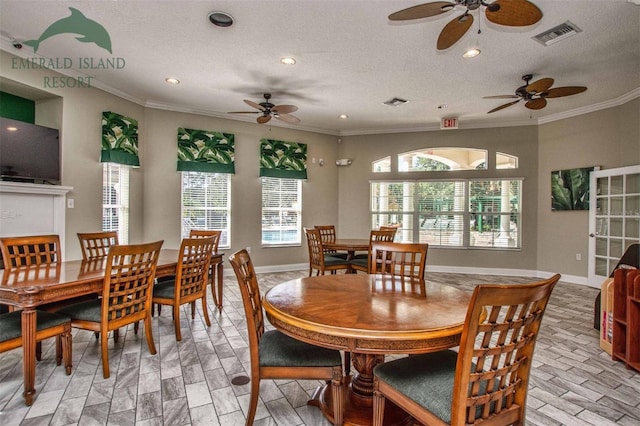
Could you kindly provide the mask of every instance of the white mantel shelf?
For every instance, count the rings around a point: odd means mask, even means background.
[[[56,185],[36,184],[17,182],[0,181],[0,193],[12,193],[35,194],[61,196],[65,196],[67,192],[72,191],[74,187]]]
[[[4,237],[11,236],[19,236],[57,234],[60,238],[62,252],[64,253],[65,237],[66,194],[74,189],[73,187],[53,185],[0,181],[0,236]]]

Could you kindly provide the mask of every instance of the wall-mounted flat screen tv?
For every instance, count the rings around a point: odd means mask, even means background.
[[[2,181],[10,181],[49,184],[60,184],[60,153],[59,130],[6,118],[0,116],[0,173]]]

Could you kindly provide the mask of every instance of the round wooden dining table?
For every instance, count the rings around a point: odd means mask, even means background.
[[[371,425],[372,420],[373,368],[383,362],[385,354],[413,354],[437,351],[458,346],[471,293],[449,286],[430,283],[410,281],[399,277],[361,274],[336,274],[301,278],[276,285],[265,294],[263,304],[268,319],[275,328],[297,339],[320,346],[351,352],[355,371],[349,380],[344,419],[346,425]],[[310,403],[319,406],[327,418],[332,419],[331,393],[326,385],[317,391]],[[386,403],[385,424],[410,424],[411,418],[391,403]]]

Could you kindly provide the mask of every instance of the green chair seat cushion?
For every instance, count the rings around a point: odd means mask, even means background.
[[[2,314],[0,316],[0,342],[3,342],[17,338],[22,335],[21,320],[21,311],[13,311],[13,312]],[[66,323],[70,321],[69,317],[61,314],[42,311],[36,311],[37,319],[37,330],[40,331]]]
[[[328,255],[337,258],[345,260],[348,256],[348,254],[346,253],[336,252],[332,252],[327,254]]]
[[[68,316],[73,320],[89,321],[94,322],[101,322],[101,299],[95,299],[70,305],[57,312]]]
[[[342,365],[342,359],[339,351],[320,347],[303,342],[290,337],[279,331],[275,330],[265,331],[260,340],[259,347],[259,354],[260,366],[281,366],[318,367],[335,366]]]
[[[351,264],[353,265],[354,264],[362,267],[366,269],[367,267],[368,269],[368,258],[366,257],[364,258],[355,258],[351,260]]]
[[[367,259],[368,261],[369,254],[367,253],[362,253],[360,254],[355,254],[352,259],[352,260],[359,259],[364,259],[366,263]]]
[[[343,265],[347,265],[350,263],[344,259],[338,258],[331,255],[324,255],[324,260],[325,266],[334,266]]]
[[[457,358],[457,353],[447,350],[438,352],[407,357],[377,365],[374,369],[374,375],[398,390],[414,401],[427,409],[446,423],[450,423],[451,415],[453,387]]]
[[[161,298],[172,299],[174,298],[175,288],[175,276],[174,279],[162,281],[157,283],[153,288],[153,296]]]

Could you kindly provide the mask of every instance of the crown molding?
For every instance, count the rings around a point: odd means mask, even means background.
[[[571,110],[551,115],[538,119],[538,124],[544,124],[589,113],[622,105],[636,98],[640,97],[640,87],[639,87],[617,98],[592,105]]]

